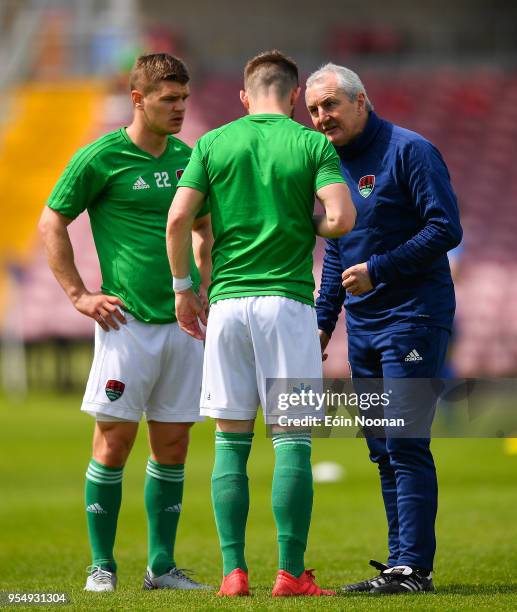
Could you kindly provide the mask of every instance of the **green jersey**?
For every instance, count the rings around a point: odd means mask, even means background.
[[[197,142],[188,165],[178,185],[196,189],[209,196],[214,242],[212,253],[213,272],[209,295],[211,302],[227,298],[264,295],[284,296],[312,305],[314,288],[312,252],[315,244],[315,232],[312,221],[315,191],[328,184],[345,182],[340,172],[338,155],[323,134],[311,130],[280,114],[256,114],[246,116],[206,134]]]
[[[141,321],[151,323],[167,323],[175,321],[171,271],[167,257],[165,236],[168,213],[179,178],[186,167],[191,154],[190,147],[173,136],[169,136],[165,152],[157,158],[137,147],[127,135],[124,127],[102,137],[79,150],[72,159],[57,183],[47,203],[49,207],[74,220],[84,210],[88,211],[102,274],[102,292],[120,298],[128,311]],[[195,289],[199,287],[199,274],[191,252],[191,268]],[[198,216],[208,213],[206,206]]]

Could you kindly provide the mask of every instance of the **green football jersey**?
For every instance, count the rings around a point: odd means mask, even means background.
[[[170,135],[165,152],[157,158],[137,147],[127,135],[124,127],[102,137],[78,151],[67,166],[50,196],[47,206],[72,219],[87,209],[102,272],[102,292],[121,298],[128,311],[141,321],[151,323],[167,323],[175,321],[172,277],[166,251],[165,235],[168,213],[179,178],[186,167],[191,154],[190,146]],[[191,267],[194,286],[198,290],[200,278],[191,252]],[[206,215],[209,209],[206,205],[198,216]]]
[[[246,116],[206,134],[197,142],[188,165],[178,185],[196,189],[209,196],[214,242],[212,253],[212,282],[209,293],[211,303],[224,298],[265,295],[284,296],[312,305],[314,288],[312,252],[315,244],[315,232],[312,221],[315,191],[328,184],[345,182],[340,171],[338,157],[333,147],[322,134],[309,129],[281,114],[257,114]]]

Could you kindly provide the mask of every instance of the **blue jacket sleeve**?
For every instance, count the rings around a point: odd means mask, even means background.
[[[438,150],[430,143],[423,139],[410,142],[402,152],[401,167],[402,179],[409,190],[412,201],[423,223],[422,229],[406,242],[392,250],[380,255],[372,255],[368,263],[368,269],[374,287],[381,282],[387,283],[417,275],[436,259],[460,243],[462,234],[456,197],[451,186],[448,170]]]
[[[327,239],[326,244],[319,295],[316,301],[316,308],[318,327],[322,330],[330,337],[334,330],[338,318],[341,311],[346,293],[342,285],[342,274],[343,270],[339,255],[339,248],[338,239]]]

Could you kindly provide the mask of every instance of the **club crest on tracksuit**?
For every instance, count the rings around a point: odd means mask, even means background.
[[[359,193],[362,197],[366,198],[373,192],[375,184],[375,175],[365,175],[359,179],[358,186]]]
[[[106,384],[105,389],[106,394],[110,401],[114,401],[120,398],[123,393],[125,388],[125,384],[120,381],[114,380],[108,380]]]

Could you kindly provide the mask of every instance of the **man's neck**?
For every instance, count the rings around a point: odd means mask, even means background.
[[[259,114],[277,114],[290,116],[292,112],[292,107],[287,101],[279,100],[275,97],[261,96],[251,100],[248,111],[250,115]]]
[[[263,114],[270,114],[285,115],[290,116],[291,113],[289,109],[282,108],[278,107],[271,107],[265,106],[267,107],[254,107],[253,110],[250,106],[249,113],[250,115]]]
[[[368,121],[369,116],[369,112],[365,112],[365,114],[361,117],[361,121],[358,124],[356,133],[353,136],[350,141],[354,140],[359,137],[363,133],[366,128]]]
[[[126,128],[126,132],[133,143],[139,148],[153,156],[158,157],[162,155],[167,147],[168,135],[157,134],[149,130],[144,126],[140,125],[138,121],[134,120],[131,125]]]

